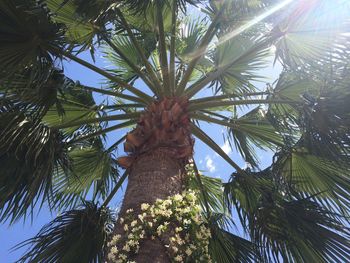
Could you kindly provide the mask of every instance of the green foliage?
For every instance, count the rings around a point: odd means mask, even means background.
[[[53,179],[53,187],[56,197],[54,201],[54,205],[63,208],[75,206],[88,197],[89,191],[92,191],[93,200],[105,199],[112,189],[112,187],[118,180],[118,173],[116,160],[112,157],[114,156],[104,148],[101,140],[96,140],[94,142],[84,145],[85,146],[79,145],[71,147],[68,152],[68,156],[70,161],[70,169],[66,170],[62,167],[56,170]]]
[[[84,44],[88,47],[93,45],[93,38],[98,31],[95,27],[94,23],[87,20],[85,22],[81,16],[81,12],[77,12],[78,7],[73,1],[57,0],[47,0],[47,6],[52,13],[52,19],[57,23],[64,25],[65,29],[65,35],[68,41],[77,44]]]
[[[6,70],[11,73],[15,71],[22,70],[29,66],[34,66],[36,70],[41,71],[45,70],[46,66],[52,62],[54,56],[59,56],[58,51],[65,43],[63,37],[63,32],[59,25],[53,23],[50,19],[48,11],[40,6],[37,1],[32,0],[28,1],[18,0],[5,0],[0,3],[0,36],[1,40],[0,49],[0,71]]]
[[[251,92],[255,90],[252,82],[262,80],[262,77],[257,74],[258,71],[266,66],[268,61],[269,51],[269,47],[258,49],[252,52],[257,42],[258,44],[261,40],[248,37],[239,37],[229,40],[225,40],[225,34],[218,42],[223,41],[223,43],[219,44],[214,57],[215,64],[218,69],[228,67],[218,80],[220,84],[216,91],[222,91],[223,93],[236,94],[243,94],[247,92]],[[237,62],[231,65],[232,61]]]
[[[262,260],[267,261],[273,260],[278,262],[281,256],[286,262],[291,262],[295,260],[299,262],[332,262],[338,257],[345,261],[349,260],[350,255],[349,246],[349,229],[343,225],[341,216],[322,207],[318,202],[312,201],[314,196],[301,197],[293,190],[284,187],[275,182],[282,182],[269,168],[261,172],[251,173],[244,176],[234,174],[231,181],[225,185],[225,200],[229,206],[234,205],[239,213],[239,218],[259,250]]]
[[[122,0],[123,4],[127,6],[128,9],[135,13],[138,13],[142,14],[146,12],[150,6],[154,6],[156,2],[158,2],[163,5],[165,6],[169,5],[173,1],[171,0],[161,1],[155,0],[157,1],[149,0]],[[185,8],[187,3],[192,4],[190,5],[195,5],[199,3],[205,1],[197,0],[174,0],[177,2],[177,6],[180,7]]]
[[[255,262],[256,254],[254,251],[254,244],[246,239],[242,238],[220,228],[213,224],[211,228],[212,237],[209,244],[209,250],[214,261],[219,263],[228,262],[243,262],[241,263]]]
[[[8,219],[12,222],[26,215],[28,210],[31,210],[38,200],[45,200],[51,195],[52,177],[55,167],[60,166],[66,169],[67,165],[67,157],[66,150],[63,143],[64,136],[59,132],[55,131],[20,113],[14,112],[6,112],[1,114],[0,121],[0,140],[1,144],[0,151],[0,157],[1,161],[0,172],[1,187],[0,194],[0,217],[2,221]]]
[[[45,226],[37,236],[21,245],[33,245],[21,262],[101,262],[105,236],[103,226],[109,216],[106,207],[127,177],[128,171],[119,179],[115,148],[125,140],[127,133],[118,134],[119,141],[109,143],[107,133],[135,127],[144,109],[165,98],[179,97],[186,106],[173,111],[189,117],[181,120],[181,124],[233,167],[234,172],[227,183],[200,174],[194,163],[188,170],[192,174],[187,183],[197,192],[202,211],[212,235],[209,246],[211,258],[217,262],[269,262],[282,260],[286,262],[337,262],[350,260],[349,231],[344,225],[349,219],[350,200],[349,195],[350,117],[349,24],[350,4],[341,0],[287,1],[263,0],[208,1],[186,0],[153,1],[127,0],[123,1],[63,0],[3,0],[0,5],[0,221],[13,222],[31,213],[36,204],[48,204],[51,209],[67,210],[82,204],[81,208],[64,212],[50,225]],[[101,87],[88,87],[63,75],[67,58],[103,76]],[[225,130],[223,136],[250,167],[243,170],[201,127],[202,122],[218,125]],[[113,67],[104,68],[78,57],[80,53],[90,51],[93,61],[96,50],[103,52]],[[266,69],[274,63],[283,67],[280,77],[262,88],[256,83],[267,80]],[[271,166],[262,171],[256,149],[274,152]],[[172,114],[161,114],[158,119],[160,128],[167,125]],[[243,225],[247,239],[235,235],[233,227]],[[107,96],[98,106],[94,100],[95,92]],[[104,201],[101,207],[85,201],[91,196],[94,202]],[[236,212],[240,222],[233,222],[232,217]],[[150,89],[144,91],[143,84]]]
[[[45,72],[38,72],[34,69],[28,69],[21,72],[17,72],[8,76],[5,71],[1,77],[0,86],[0,100],[6,100],[11,101],[12,107],[23,110],[28,113],[37,113],[43,110],[42,114],[45,114],[49,107],[50,107],[57,102],[57,94],[66,84],[62,72],[56,69],[50,69]]]
[[[103,248],[107,240],[106,225],[114,223],[114,216],[108,209],[100,208],[95,204],[90,202],[84,202],[82,205],[73,210],[68,211],[59,216],[51,222],[44,226],[36,236],[23,242],[16,246],[16,248],[24,247],[29,245],[30,247],[27,252],[18,262],[73,262],[85,262],[89,263],[102,262],[103,256]]]

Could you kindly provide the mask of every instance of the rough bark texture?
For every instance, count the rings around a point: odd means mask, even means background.
[[[129,155],[118,158],[118,162],[122,167],[127,168],[131,167],[136,159],[141,155],[152,151],[157,148],[161,147],[171,149],[171,154],[178,159],[189,160],[187,159],[193,155],[193,147],[194,141],[190,134],[191,134],[189,125],[190,121],[189,115],[187,110],[188,104],[188,100],[185,96],[181,98],[175,97],[171,98],[165,98],[159,101],[155,101],[149,105],[141,115],[136,128],[127,134],[124,146],[124,151]]]
[[[157,198],[162,199],[174,194],[181,192],[182,188],[182,184],[183,166],[180,160],[175,159],[167,149],[158,148],[157,150],[141,155],[132,167],[128,182],[128,186],[125,195],[123,205],[121,211],[123,213],[127,209],[131,207],[140,207],[141,203],[153,203]]]
[[[157,148],[157,149],[141,155],[134,162],[132,166],[128,181],[128,184],[120,213],[120,217],[124,217],[126,210],[132,208],[135,214],[139,214],[141,211],[140,207],[142,203],[146,203],[151,204],[155,202],[157,198],[161,199],[165,199],[169,196],[182,192],[184,169],[184,162],[180,159],[176,159],[170,148]],[[159,239],[152,240],[148,239],[141,242],[139,252],[135,258],[129,259],[135,261],[138,263],[166,263],[170,262],[169,256],[167,255],[165,247]],[[117,223],[114,233],[123,235],[123,230],[121,225]],[[109,263],[113,262],[107,261]]]

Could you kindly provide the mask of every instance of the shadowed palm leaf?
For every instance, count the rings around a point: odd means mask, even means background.
[[[0,212],[2,220],[10,218],[12,222],[26,214],[27,209],[31,208],[39,199],[48,197],[51,193],[52,179],[52,174],[57,164],[65,169],[67,168],[67,157],[66,150],[62,144],[65,135],[57,131],[52,131],[47,127],[27,117],[23,114],[19,114],[15,112],[6,112],[1,114],[0,120],[1,134],[1,145],[0,150],[1,166],[0,171],[2,184],[0,194],[1,192]]]
[[[113,214],[107,209],[99,209],[95,203],[84,202],[83,205],[75,209],[64,213],[48,224],[44,226],[36,236],[16,246],[16,248],[20,248],[24,246],[31,245],[26,255],[21,258],[18,262],[77,262],[89,262],[87,263],[101,262],[103,255],[103,248],[107,239],[106,229],[107,225],[113,224],[115,219]]]

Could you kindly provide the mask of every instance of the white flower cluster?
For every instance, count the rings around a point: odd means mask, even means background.
[[[184,193],[171,196],[164,200],[157,199],[153,205],[143,203],[141,206],[141,213],[135,216],[132,209],[127,210],[124,218],[120,218],[119,222],[123,227],[125,234],[125,239],[116,234],[108,244],[109,253],[107,258],[114,262],[120,263],[131,262],[127,259],[139,252],[140,243],[144,239],[148,238],[153,240],[157,238],[162,242],[173,262],[211,262],[208,250],[209,240],[211,236],[210,230],[206,226],[200,214],[200,207],[197,203],[197,199],[194,191],[185,191]]]

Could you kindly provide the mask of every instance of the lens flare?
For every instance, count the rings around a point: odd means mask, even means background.
[[[284,7],[293,2],[293,0],[286,0],[276,5],[270,9],[243,25],[238,28],[237,29],[230,32],[221,38],[217,44],[218,45],[222,44],[238,35],[248,29],[255,25]]]

